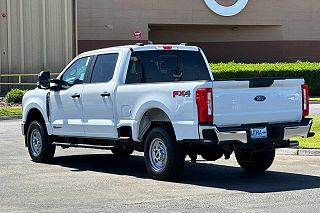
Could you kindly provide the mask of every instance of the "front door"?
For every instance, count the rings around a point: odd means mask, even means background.
[[[116,82],[115,80],[114,73],[117,68],[118,53],[111,53],[97,56],[94,67],[92,71],[90,84],[85,84],[83,91],[83,122],[85,133],[87,137],[110,138],[118,138],[113,105],[115,101],[114,90]]]
[[[85,76],[89,68],[90,57],[85,57],[79,59],[72,64],[63,74],[61,78],[62,86],[61,90],[56,92],[51,92],[50,101],[51,119],[53,131],[53,135],[66,136],[85,136],[84,131],[82,120],[83,118],[83,102],[82,98],[84,83]]]

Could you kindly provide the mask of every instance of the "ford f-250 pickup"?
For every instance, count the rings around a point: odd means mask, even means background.
[[[64,148],[74,147],[91,148],[111,150],[116,157],[130,156],[134,150],[143,152],[147,169],[153,178],[163,180],[171,180],[177,178],[183,169],[187,154],[194,163],[198,155],[209,161],[214,161],[224,156],[227,160],[233,152],[240,166],[247,172],[262,172],[268,169],[273,162],[276,148],[295,146],[298,142],[289,140],[294,136],[310,137],[314,134],[310,132],[313,120],[305,117],[309,114],[308,88],[303,79],[267,78],[226,80],[222,81],[215,80],[205,56],[200,48],[186,45],[147,45],[139,44],[96,50],[80,54],[66,67],[56,79],[50,79],[50,72],[40,72],[37,89],[27,92],[23,99],[23,117],[22,130],[25,137],[25,144],[33,161],[38,162],[46,162],[53,158],[57,146]]]

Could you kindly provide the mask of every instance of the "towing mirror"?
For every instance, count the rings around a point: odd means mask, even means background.
[[[37,87],[40,89],[50,89],[50,72],[46,71],[43,71],[39,73],[38,78]]]

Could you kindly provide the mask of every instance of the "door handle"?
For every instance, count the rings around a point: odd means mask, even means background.
[[[110,97],[111,94],[109,92],[105,92],[101,94],[101,97]]]
[[[80,94],[76,94],[78,93],[74,94],[73,93],[72,98],[80,98]]]

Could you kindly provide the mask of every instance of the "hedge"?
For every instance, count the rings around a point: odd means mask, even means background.
[[[24,95],[27,91],[25,90],[17,89],[13,89],[9,91],[6,96],[6,102],[11,103],[22,103],[22,99]]]
[[[226,63],[210,64],[213,74],[214,78],[218,80],[223,80],[241,78],[271,77],[279,77],[300,78],[304,78],[306,82],[310,87],[310,95],[316,96],[320,96],[320,63],[302,62],[299,61],[295,63],[279,63],[271,64],[267,63],[255,64],[250,64],[236,63],[232,62]]]

